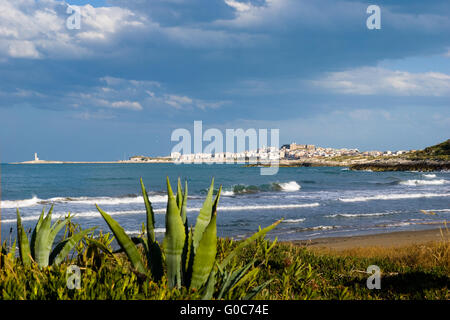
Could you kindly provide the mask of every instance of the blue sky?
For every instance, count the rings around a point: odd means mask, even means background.
[[[117,160],[134,154],[166,155],[176,143],[170,141],[170,133],[177,128],[192,129],[194,120],[202,120],[204,128],[280,128],[281,143],[297,142],[332,147],[356,147],[362,150],[417,149],[449,139],[450,133],[450,6],[449,1],[391,0],[368,1],[296,0],[140,0],[70,1],[2,0],[0,4],[0,161],[5,162],[29,160],[37,151],[42,159],[63,160]],[[381,30],[370,30],[366,28],[367,8],[371,3],[381,7]],[[67,2],[81,9],[81,23],[79,31],[66,29]]]

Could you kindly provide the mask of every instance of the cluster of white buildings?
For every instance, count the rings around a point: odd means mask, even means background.
[[[313,145],[291,143],[284,145],[279,149],[274,147],[263,147],[258,149],[239,152],[193,153],[194,154],[182,154],[179,152],[172,152],[170,157],[164,157],[154,158],[143,156],[133,156],[127,161],[136,162],[153,162],[170,161],[186,163],[191,163],[212,162],[216,163],[233,162],[259,162],[281,160],[312,158],[330,158],[342,156],[398,156],[410,152],[405,150],[397,151],[366,151],[362,152],[355,148],[353,149],[342,148],[340,149],[320,147]]]
[[[176,162],[184,162],[188,163],[193,162],[234,162],[263,161],[280,160],[281,151],[274,147],[264,147],[256,150],[252,150],[234,153],[232,152],[204,153],[186,154],[182,154],[178,152],[171,152],[171,159]]]
[[[314,145],[304,145],[293,143],[289,145],[283,145],[280,152],[281,158],[290,159],[312,158],[323,157],[330,157],[328,158],[343,156],[396,156],[404,154],[410,151],[405,150],[397,151],[366,151],[362,152],[355,148],[353,149],[341,148],[341,149],[318,147]]]

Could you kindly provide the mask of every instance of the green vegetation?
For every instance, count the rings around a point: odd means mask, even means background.
[[[242,266],[233,268],[229,271],[224,270],[236,254],[252,241],[263,236],[277,225],[280,221],[260,231],[242,243],[221,262],[216,261],[217,245],[217,229],[216,224],[217,208],[221,191],[221,186],[213,201],[214,179],[212,181],[202,208],[198,216],[195,228],[188,229],[187,210],[187,182],[183,193],[179,178],[177,188],[177,195],[173,193],[168,177],[167,186],[168,199],[166,217],[166,231],[161,251],[159,244],[155,239],[154,230],[154,213],[143,182],[141,178],[141,188],[146,209],[147,218],[146,231],[147,235],[133,240],[129,238],[121,226],[105,212],[97,206],[97,208],[113,232],[120,246],[127,256],[134,270],[143,278],[147,278],[157,281],[161,280],[162,275],[166,274],[169,289],[185,287],[201,292],[206,300],[214,297],[221,298],[228,294],[238,284],[241,279],[248,277],[257,272],[258,268],[252,269],[254,261]],[[248,298],[258,293],[272,280],[268,280],[263,284],[252,290]],[[143,258],[134,242],[142,245],[146,259]],[[217,281],[224,283],[220,289],[215,291],[215,285]]]
[[[17,230],[20,259],[23,265],[30,265],[32,261],[35,261],[39,267],[45,267],[51,264],[58,264],[65,259],[65,258],[79,241],[88,233],[94,229],[88,229],[78,233],[73,234],[56,245],[52,252],[52,247],[57,234],[69,223],[71,219],[70,215],[62,220],[58,220],[55,224],[51,225],[53,205],[44,219],[44,209],[42,212],[32,234],[30,242],[23,228],[19,211],[17,208]],[[15,254],[15,244],[13,250]]]
[[[298,246],[288,243],[276,243],[260,239],[239,252],[231,261],[228,270],[253,262],[258,269],[251,267],[245,276],[240,279],[221,299],[243,299],[255,288],[269,280],[273,280],[253,298],[260,299],[445,299],[449,300],[449,243],[433,243],[393,249],[369,248],[339,252],[328,251]],[[0,299],[202,299],[202,293],[185,287],[171,289],[165,276],[158,282],[141,278],[131,270],[128,258],[124,255],[116,255],[116,259],[102,252],[96,259],[83,257],[81,253],[72,260],[48,267],[40,268],[36,265],[24,266],[19,261],[4,257],[0,277]],[[66,275],[68,264],[76,262],[81,268],[81,289],[67,289],[66,284]],[[372,264],[379,266],[382,272],[381,290],[370,290],[366,288],[366,280],[368,276],[364,271]],[[229,239],[219,239],[217,245],[217,260],[222,261],[242,242],[234,242]],[[215,284],[215,291],[220,291],[226,279],[223,279]]]
[[[166,218],[166,233],[161,246],[154,236],[154,213],[142,180],[141,185],[147,217],[142,234],[137,238],[129,238],[121,226],[105,212],[97,208],[114,234],[100,232],[95,234],[93,229],[83,230],[68,217],[51,225],[52,208],[44,219],[43,211],[29,242],[17,212],[17,227],[19,254],[16,258],[16,241],[8,246],[4,242],[0,254],[0,299],[254,299],[449,299],[450,268],[449,241],[443,236],[442,241],[394,249],[372,248],[356,249],[339,252],[265,240],[264,236],[281,221],[260,230],[246,240],[236,242],[230,239],[218,239],[216,235],[216,217],[220,191],[213,198],[214,182],[212,182],[194,228],[189,229],[186,215],[187,203],[187,184],[183,191],[179,180],[175,196],[167,179],[168,199]],[[365,286],[368,275],[365,271],[369,265],[378,265],[382,272],[382,290],[370,290]],[[72,264],[78,266],[81,273],[80,289],[69,289],[67,283]],[[65,227],[62,239],[51,251],[55,236]],[[114,253],[112,246],[114,238],[122,249]]]
[[[450,139],[436,145],[428,147],[422,150],[417,151],[406,154],[406,158],[413,160],[426,160],[424,159],[433,160],[439,160],[450,161]]]

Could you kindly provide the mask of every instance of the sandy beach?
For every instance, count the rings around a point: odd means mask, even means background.
[[[345,250],[357,248],[372,247],[382,247],[386,248],[401,247],[416,244],[422,244],[433,241],[442,241],[443,239],[439,228],[434,229],[413,231],[403,231],[368,235],[345,237],[338,237],[320,238],[308,240],[292,241],[292,243],[317,248],[323,248],[337,250]],[[445,241],[450,241],[450,239],[448,232],[444,228],[443,233]]]

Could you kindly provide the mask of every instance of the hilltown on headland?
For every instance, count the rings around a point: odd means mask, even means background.
[[[242,163],[248,166],[263,166],[273,161],[277,161],[280,167],[315,166],[346,166],[356,170],[364,170],[387,171],[408,170],[429,171],[450,169],[450,139],[442,143],[420,150],[399,150],[393,151],[389,150],[383,151],[374,150],[370,151],[361,151],[355,148],[331,148],[305,144],[292,143],[283,145],[279,148],[271,147],[262,147],[255,150],[249,150],[237,153],[230,152],[183,154],[173,151],[170,156],[152,157],[141,155],[131,156],[127,160],[90,162],[56,161],[40,160],[36,152],[32,161],[19,162],[22,164],[47,164],[82,163]]]

